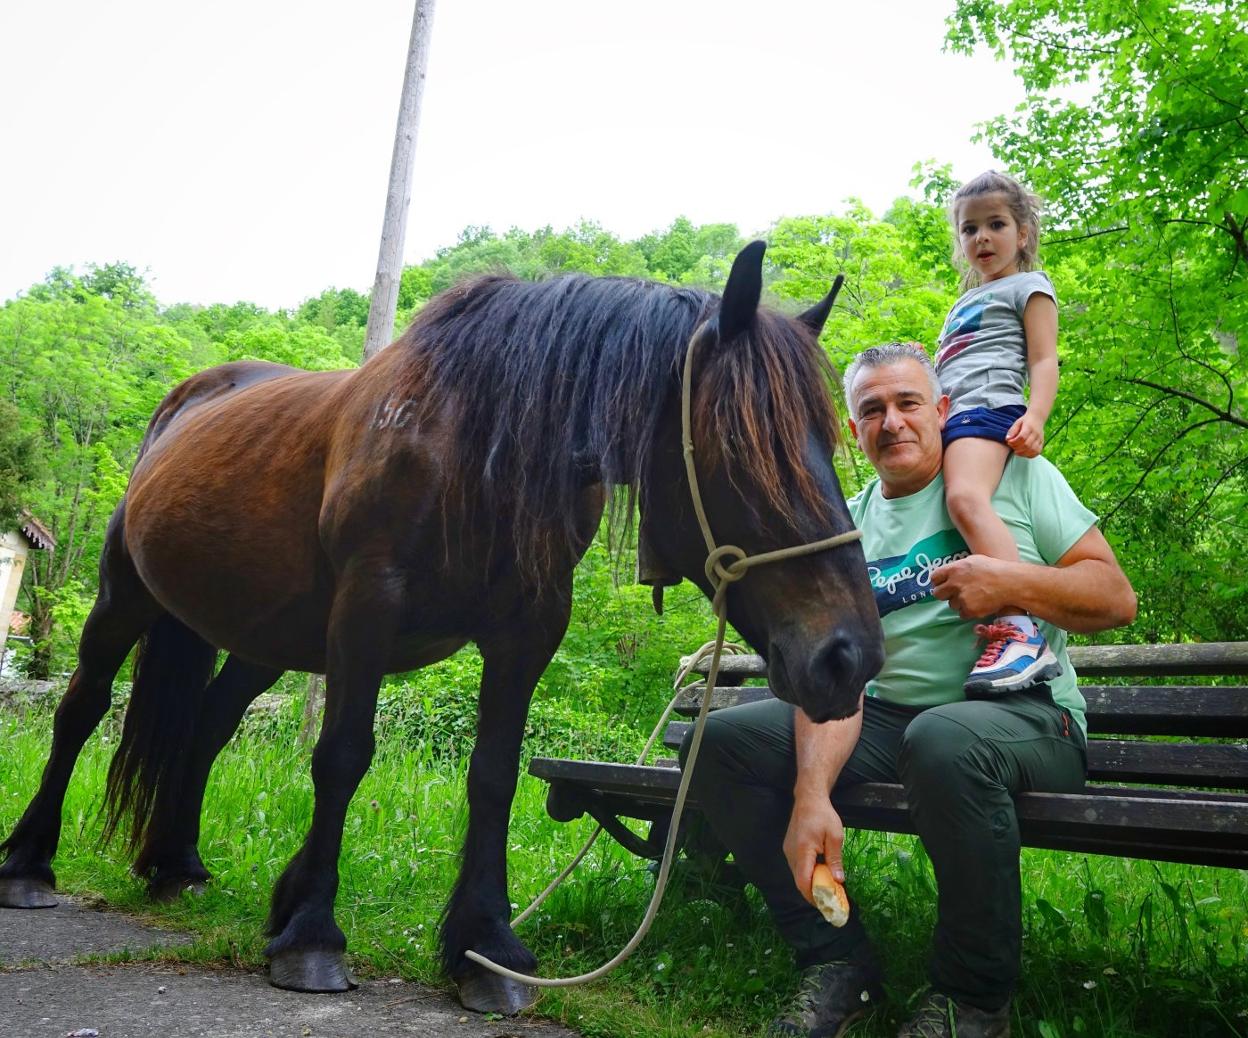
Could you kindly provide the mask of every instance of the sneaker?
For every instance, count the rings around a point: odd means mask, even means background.
[[[987,646],[963,686],[968,698],[983,698],[1022,690],[1057,677],[1062,673],[1062,667],[1039,628],[1029,637],[1014,622],[998,619],[992,623],[975,627],[976,635],[986,640]]]
[[[782,1016],[773,1021],[767,1031],[768,1036],[800,1036],[804,1038],[841,1038],[852,1024],[863,1017],[878,1004],[883,995],[878,970],[856,963],[837,961],[808,967],[803,971],[798,991]]]
[[[1010,1038],[1010,1003],[996,1011],[990,1012],[969,1005],[956,1003],[946,995],[929,990],[914,1016],[898,1031],[898,1038]]]

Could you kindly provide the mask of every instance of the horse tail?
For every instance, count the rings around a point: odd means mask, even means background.
[[[177,789],[195,734],[196,722],[215,666],[217,650],[168,612],[157,619],[139,641],[135,659],[133,685],[125,715],[121,739],[108,770],[102,843],[111,840],[124,818],[130,821],[128,851],[134,856],[147,837],[158,792]],[[142,875],[145,864],[136,860],[134,870]]]

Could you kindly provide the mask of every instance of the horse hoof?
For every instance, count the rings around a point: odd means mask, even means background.
[[[26,909],[52,908],[60,904],[51,885],[42,880],[18,877],[0,878],[0,907]]]
[[[359,985],[347,969],[343,955],[339,952],[290,950],[276,953],[270,960],[270,981],[273,986],[284,989],[312,993],[336,993],[355,989]]]
[[[506,1015],[513,1015],[534,1004],[539,994],[538,988],[499,975],[478,966],[456,980],[460,1002],[465,1008],[483,1013],[496,1013]]]
[[[206,891],[206,880],[183,877],[170,877],[152,880],[148,883],[147,890],[148,899],[156,903],[166,903],[178,900],[184,892],[189,893],[197,897],[203,895]]]

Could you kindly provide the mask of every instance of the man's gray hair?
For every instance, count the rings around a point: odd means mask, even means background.
[[[846,369],[843,379],[844,395],[852,416],[857,419],[856,406],[851,392],[855,378],[862,369],[883,367],[909,360],[919,363],[927,375],[933,394],[933,402],[939,400],[943,393],[938,377],[931,360],[921,344],[911,341],[895,341],[866,349],[856,356]]]

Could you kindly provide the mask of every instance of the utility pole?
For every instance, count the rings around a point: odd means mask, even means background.
[[[363,358],[367,361],[391,341],[396,314],[407,216],[410,202],[415,150],[421,103],[426,74],[435,0],[415,0],[414,15],[395,138],[376,275],[371,300]]]
[[[414,16],[397,123],[378,260],[367,325],[363,359],[367,361],[389,343],[392,337],[402,270],[402,257],[414,164],[414,154],[427,66],[435,0],[415,0]],[[321,674],[309,674],[298,743],[306,748],[315,741],[324,700],[325,681]]]

